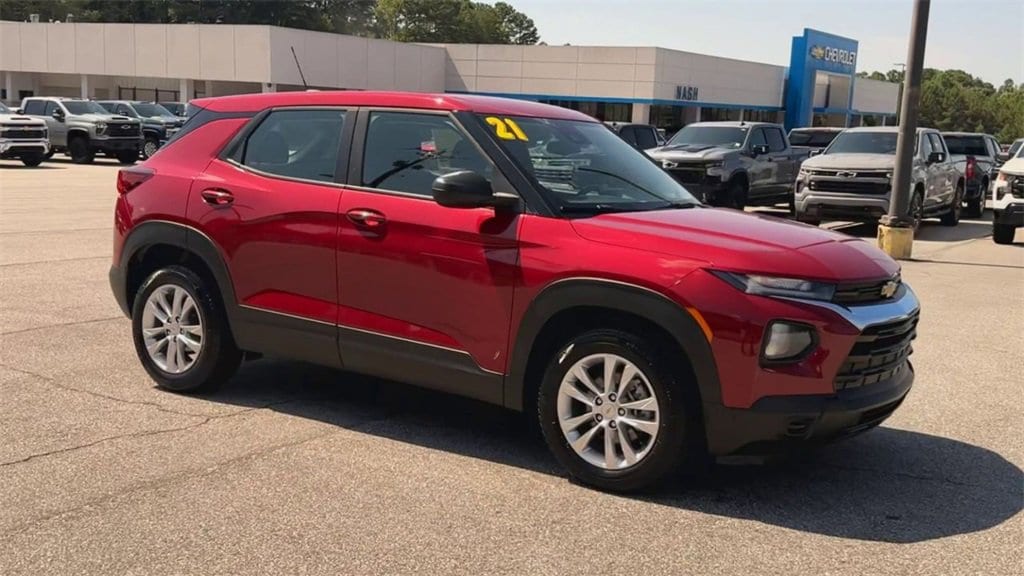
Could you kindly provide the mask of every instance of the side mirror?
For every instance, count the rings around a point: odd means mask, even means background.
[[[472,171],[462,170],[443,175],[435,179],[432,186],[432,190],[435,201],[442,206],[453,208],[467,208],[490,207],[497,209],[508,209],[517,206],[519,201],[518,197],[512,194],[494,192],[490,183],[482,176]]]
[[[14,112],[19,115],[24,115],[24,111],[23,108],[16,108]]]
[[[752,146],[751,150],[754,156],[758,156],[766,154],[769,152],[769,147],[763,144],[761,145],[756,145]]]
[[[809,157],[817,156],[822,154],[824,151],[824,149],[812,149],[809,153]]]
[[[945,153],[941,152],[930,152],[928,159],[928,164],[939,163],[945,161]]]
[[[56,120],[62,122],[63,122],[65,117],[63,111],[58,108],[59,109],[55,109],[52,113],[52,117]]]

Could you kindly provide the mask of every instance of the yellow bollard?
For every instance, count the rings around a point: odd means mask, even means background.
[[[914,229],[910,227],[894,227],[878,224],[877,241],[878,247],[894,259],[910,259],[912,255],[912,249],[914,234]]]

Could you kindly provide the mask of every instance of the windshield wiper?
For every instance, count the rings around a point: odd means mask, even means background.
[[[595,214],[621,212],[637,211],[638,209],[634,207],[630,207],[612,204],[605,204],[596,203],[592,204],[572,204],[564,205],[559,208],[560,212],[564,214]]]

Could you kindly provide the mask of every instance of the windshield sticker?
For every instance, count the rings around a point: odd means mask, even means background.
[[[494,116],[485,118],[486,122],[493,127],[497,136],[503,140],[513,140],[528,141],[528,138],[521,128],[511,119],[507,118],[503,119]]]
[[[436,143],[433,141],[423,141],[420,145],[420,151],[424,153],[430,153],[428,154],[436,153],[437,151]]]

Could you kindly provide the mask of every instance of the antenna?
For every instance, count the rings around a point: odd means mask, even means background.
[[[291,46],[291,51],[300,75],[303,85],[304,89],[308,89],[308,84],[307,84],[299,61],[293,46]]]

